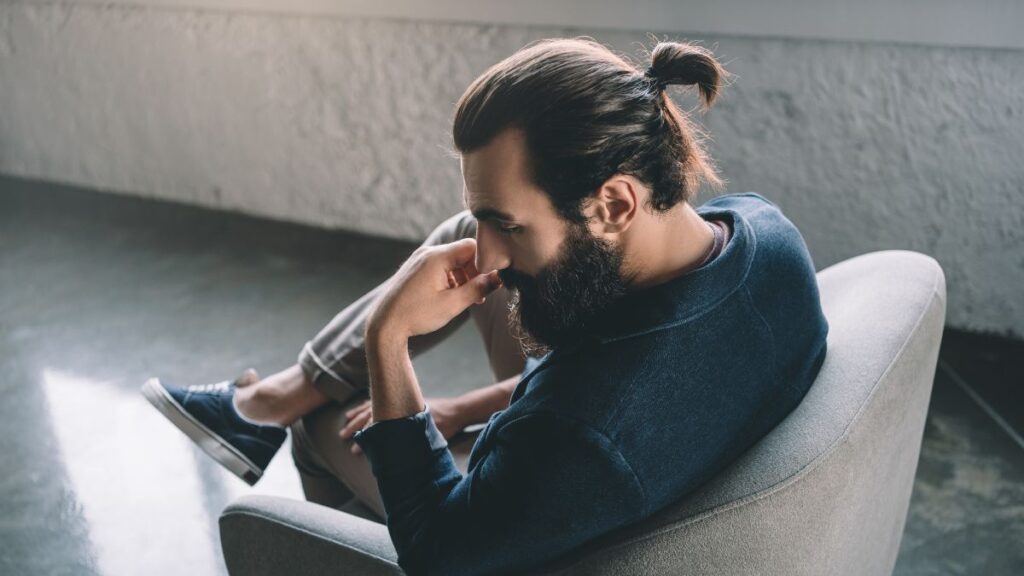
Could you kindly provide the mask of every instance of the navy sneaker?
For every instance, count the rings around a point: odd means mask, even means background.
[[[280,426],[258,424],[241,416],[234,407],[233,398],[237,381],[225,381],[216,383],[178,387],[161,383],[158,378],[151,378],[142,385],[142,392],[148,401],[210,456],[250,485],[255,484],[287,436],[286,429]]]

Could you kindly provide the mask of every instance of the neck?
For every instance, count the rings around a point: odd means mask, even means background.
[[[685,201],[664,213],[643,213],[644,221],[630,227],[628,240],[624,238],[625,261],[624,265],[627,271],[634,273],[630,286],[638,289],[657,285],[682,275],[700,266],[713,245],[714,234],[705,220]]]

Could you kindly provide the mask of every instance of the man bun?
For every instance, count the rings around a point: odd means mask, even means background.
[[[705,108],[710,107],[718,96],[727,73],[710,51],[698,45],[682,42],[663,41],[658,43],[652,52],[652,62],[645,74],[653,79],[662,87],[669,85],[696,85],[702,102]]]

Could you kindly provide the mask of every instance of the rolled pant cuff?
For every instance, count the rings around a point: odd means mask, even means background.
[[[303,347],[298,357],[298,363],[308,380],[313,386],[338,403],[344,404],[356,396],[367,392],[365,388],[357,386],[347,379],[329,368],[313,350],[310,342],[306,342]]]

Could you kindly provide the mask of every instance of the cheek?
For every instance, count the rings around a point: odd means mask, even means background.
[[[517,242],[511,248],[513,256],[512,260],[514,269],[531,276],[535,278],[539,271],[546,267],[550,257],[548,256],[549,248],[543,241],[533,239]]]
[[[530,273],[535,276],[538,271],[549,267],[556,262],[564,249],[563,243],[563,238],[554,234],[547,234],[532,240],[528,248],[529,252]]]

